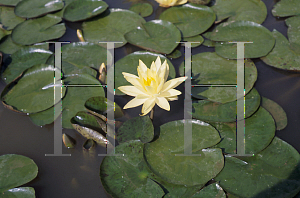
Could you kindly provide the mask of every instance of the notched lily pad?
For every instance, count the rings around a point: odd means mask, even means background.
[[[2,79],[8,84],[18,77],[22,72],[31,67],[38,64],[42,64],[46,63],[46,62],[49,57],[49,56],[53,54],[51,51],[38,48],[23,48],[11,55],[12,61],[6,69],[2,75]]]
[[[22,0],[16,5],[15,10],[15,14],[18,16],[26,18],[32,18],[36,17],[55,11],[62,9],[64,6],[64,5],[63,1],[59,0]]]
[[[6,86],[1,95],[1,99],[3,103],[6,107],[10,109],[18,112],[29,113],[34,113],[42,111],[48,109],[54,105],[54,100],[53,96],[54,90],[54,86],[53,81],[55,68],[52,65],[40,64],[32,67],[23,72],[22,76],[21,76]],[[66,89],[62,87],[62,96],[64,96]]]
[[[236,100],[237,89],[235,86],[237,82],[237,60],[228,60],[221,57],[214,52],[204,52],[192,56],[192,85],[196,85],[192,88],[192,97],[199,99],[204,99],[220,103],[224,103],[229,102]],[[245,68],[244,66],[245,74],[245,94],[247,94],[252,88],[257,78],[257,70],[255,64],[250,60],[245,60]],[[184,74],[184,61],[180,66],[179,72],[182,77]],[[231,87],[218,87],[217,85],[231,85]],[[212,87],[207,85],[216,85]],[[197,85],[205,85],[203,86],[196,86]]]
[[[232,22],[226,22],[219,25],[211,34],[210,39],[214,41],[218,41],[221,43],[216,43],[215,51],[219,55],[225,58],[230,59],[237,59],[237,44],[233,43],[227,43],[231,41],[242,42],[254,42],[252,43],[244,44],[245,48],[245,52],[244,57],[247,58],[256,58],[260,57],[265,56],[272,50],[275,43],[275,40],[270,31],[261,25],[254,22],[246,21],[236,21]]]
[[[164,191],[161,188],[156,182],[149,178],[149,176],[151,173],[144,160],[143,154],[143,150],[144,144],[137,140],[133,140],[119,145],[115,149],[115,153],[119,155],[115,156],[106,156],[103,160],[100,167],[100,175],[102,184],[105,189],[108,193],[114,197],[143,197],[160,198],[164,195]]]
[[[32,180],[36,177],[38,172],[38,168],[34,161],[27,157],[19,155],[13,154],[8,154],[0,156],[0,193],[2,193],[7,190],[24,184]]]
[[[166,59],[169,66],[169,78],[175,78],[175,70],[173,64],[164,56],[160,54],[144,51],[137,51],[126,56],[115,63],[115,87],[118,87],[127,85],[131,85],[124,77],[122,73],[122,72],[126,72],[131,74],[138,75],[137,72],[137,67],[139,64],[139,60],[141,60],[145,63],[148,68],[150,68],[152,62],[156,60],[158,55],[160,57],[162,64]],[[119,95],[123,95],[125,94],[118,89],[116,89],[115,94]]]
[[[264,109],[265,108],[260,107],[257,112],[250,117],[245,120],[245,154],[255,154],[259,152],[268,146],[272,140],[275,134],[275,123],[272,117],[269,112]],[[224,149],[224,152],[232,154],[236,153],[236,123],[235,122],[231,123],[211,123],[220,133],[222,139],[220,143],[215,146],[216,147]]]
[[[74,1],[69,4],[66,7],[63,14],[63,18],[69,21],[73,22],[77,21],[81,21],[98,15],[105,11],[108,7],[108,6],[105,1],[99,0],[82,0],[78,1]]]
[[[65,34],[66,28],[64,24],[64,23],[57,24],[63,20],[59,17],[49,14],[47,15],[39,18],[26,20],[18,25],[13,29],[12,36],[13,41],[17,43],[18,44],[24,45],[28,45],[54,39],[59,38]]]
[[[289,16],[298,15],[300,14],[300,4],[298,0],[280,0],[280,1],[276,3],[272,11],[273,16],[285,17]]]
[[[0,13],[1,24],[2,24],[4,29],[8,30],[12,30],[15,26],[24,21],[26,19],[16,16],[14,12],[14,8],[12,7],[7,7],[1,6],[1,15]]]
[[[214,22],[216,18],[216,16],[212,9],[206,6],[189,3],[181,6],[172,7],[166,10],[161,14],[159,18],[163,20],[172,22],[181,31],[183,35],[183,37],[190,37],[198,35],[202,33],[208,29]]]
[[[274,119],[276,124],[276,128],[277,130],[281,130],[285,128],[287,125],[287,116],[285,112],[281,106],[280,106],[275,102],[271,100],[264,97],[262,97],[262,101],[261,106],[265,108],[272,116]]]
[[[175,156],[175,154],[184,154],[184,120],[180,120],[167,123],[160,126],[160,136],[156,141],[146,144],[144,153],[146,161],[153,172],[167,182],[179,185],[192,186],[204,184],[218,174],[222,170],[224,161],[221,149],[215,149],[207,148],[217,144],[220,140],[219,133],[210,125],[201,121],[193,120],[189,120],[193,130],[192,137],[192,145],[187,145],[192,147],[193,154],[199,154],[199,156]]]
[[[214,4],[211,8],[213,9],[217,16],[217,22],[220,22],[228,17],[227,22],[236,21],[253,21],[253,22],[261,24],[266,19],[267,15],[267,8],[263,1],[257,0],[242,0],[244,1],[236,0],[216,0]]]
[[[224,103],[222,104],[214,102],[204,100],[200,100],[196,103],[193,103],[193,118],[204,121],[211,122],[233,122],[237,120],[236,116],[237,108],[236,110],[237,103],[238,102],[234,101],[228,103]],[[245,110],[245,118],[248,118],[250,116],[259,108],[260,104],[261,98],[259,94],[255,88],[253,88],[245,97]]]
[[[128,120],[122,124],[117,133],[117,139],[119,143],[128,142],[126,141],[133,140],[141,140],[141,142],[146,143],[151,141],[154,137],[154,128],[151,119],[147,116],[140,116]]]
[[[178,44],[177,42],[180,42],[181,38],[181,35],[179,30],[170,22],[162,20],[153,20],[143,24],[135,29],[125,34],[125,39],[131,44],[135,45],[144,49],[156,52],[161,53],[169,54],[170,53],[175,49]]]
[[[220,181],[220,185],[226,192],[231,193],[240,197],[294,197],[300,190],[300,155],[293,147],[279,138],[275,137],[271,144],[264,150],[252,157],[240,157],[238,158],[226,156],[225,159],[225,167],[214,180]]]
[[[115,44],[115,47],[120,47],[126,44],[127,42],[124,36],[126,33],[145,23],[145,20],[140,16],[132,11],[120,9],[110,9],[105,12],[99,16],[92,19],[88,21],[84,22],[82,26],[84,39],[89,42],[95,43],[104,42],[124,42]],[[105,47],[106,47],[106,44],[98,44]]]
[[[147,3],[138,3],[133,5],[128,9],[142,16],[143,17],[145,17],[150,16],[153,12],[153,8],[151,4]]]
[[[267,56],[263,57],[261,57],[261,60],[268,65],[281,69],[290,70],[294,70],[299,71],[300,69],[300,64],[299,66],[300,60],[300,54],[298,54],[294,51],[291,48],[289,41],[285,38],[286,37],[276,30],[273,30],[272,34],[276,40],[276,42],[275,46],[272,50]]]

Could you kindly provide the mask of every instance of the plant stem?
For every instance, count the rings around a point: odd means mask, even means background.
[[[154,111],[154,107],[153,107],[150,113],[150,118],[152,121],[153,123]]]

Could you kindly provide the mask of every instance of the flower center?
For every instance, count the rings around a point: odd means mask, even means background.
[[[155,78],[147,76],[147,80],[144,79],[144,85],[146,86],[150,86],[152,81],[156,82]]]

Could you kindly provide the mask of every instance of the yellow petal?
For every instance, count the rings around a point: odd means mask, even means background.
[[[119,90],[128,95],[132,96],[136,96],[140,94],[144,94],[144,92],[143,92],[136,87],[132,86],[122,86],[117,88],[119,89]]]
[[[176,5],[181,5],[187,3],[187,0],[177,0]]]
[[[150,86],[145,86],[145,88],[147,92],[148,95],[152,95],[156,94],[156,91],[154,87]]]
[[[155,101],[157,105],[163,109],[168,110],[166,111],[170,111],[170,107],[169,103],[166,98],[162,97],[157,97]]]
[[[166,82],[169,75],[169,64],[168,66],[167,61],[165,61],[166,65],[166,69],[164,79],[165,83]]]
[[[139,62],[139,66],[141,70],[145,73],[147,71],[147,67],[140,59]]]
[[[158,96],[163,97],[173,97],[181,94],[181,92],[175,89],[170,89],[166,91],[159,94],[161,95]]]
[[[140,81],[139,77],[136,76],[132,74],[124,72],[122,72],[123,75],[125,79],[133,85],[139,87],[143,89],[143,87]]]
[[[139,94],[141,95],[137,95],[136,98],[139,99],[147,99],[151,97],[151,96],[144,94]]]
[[[144,104],[142,108],[142,116],[143,116],[147,114],[151,111],[155,104],[155,98],[151,98],[147,99],[144,103]]]
[[[165,98],[169,101],[173,101],[178,100],[178,97],[176,96],[172,97],[167,97]]]
[[[151,68],[150,69],[152,73],[153,74],[154,73],[155,75],[157,70],[156,67],[157,67],[155,63],[154,64],[154,60],[151,65]]]
[[[156,67],[156,71],[158,71],[160,69],[161,65],[161,60],[159,56],[158,56],[155,62]]]
[[[122,108],[125,109],[131,108],[139,106],[144,103],[147,99],[139,99],[135,98],[131,100]]]
[[[167,81],[164,85],[161,91],[162,92],[164,92],[168,90],[176,87],[188,78],[186,77],[181,77],[177,78]]]

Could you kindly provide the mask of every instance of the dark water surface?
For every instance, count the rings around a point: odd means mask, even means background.
[[[98,157],[97,154],[104,153],[105,149],[99,146],[92,152],[88,152],[81,149],[85,139],[80,134],[73,130],[68,130],[64,129],[63,132],[67,133],[76,139],[77,143],[75,149],[67,149],[63,146],[63,153],[73,155],[70,157],[45,157],[45,154],[49,154],[53,153],[53,124],[42,127],[35,126],[27,116],[16,113],[9,110],[0,105],[0,155],[12,153],[24,155],[33,159],[39,167],[38,177],[24,186],[30,186],[35,188],[37,198],[62,198],[93,197],[105,198],[109,197],[105,192],[101,184],[99,176],[99,168],[103,157]],[[276,135],[286,141],[300,152],[300,104],[299,100],[300,96],[300,73],[282,71],[268,66],[258,59],[253,59],[258,69],[258,78],[255,87],[261,95],[273,100],[283,107],[287,114],[288,120],[288,125],[284,130],[276,132]],[[159,126],[164,123],[175,120],[183,119],[183,96],[181,95],[178,101],[171,102],[171,112],[164,111],[157,107],[155,109],[154,125]],[[271,10],[276,1],[268,0],[264,0],[268,9],[268,16],[263,25],[271,31],[275,28],[287,37],[287,29],[283,19],[277,19],[271,15]],[[81,24],[67,23],[67,34],[62,37],[59,41],[69,41],[73,42],[78,41],[76,34],[76,29],[81,27]],[[139,50],[139,48],[127,44],[126,46],[115,50],[115,61],[119,60],[127,54]],[[129,9],[130,3],[120,0],[106,0],[110,7]],[[150,1],[156,10],[150,17],[146,17],[146,20],[152,20],[157,18],[164,8],[157,8],[158,6],[154,1]],[[214,51],[214,48],[208,48],[204,46],[191,49],[193,54],[208,51]],[[127,113],[132,117],[138,116],[141,110],[141,106],[133,109],[128,109]],[[123,107],[131,97],[116,97],[116,102]],[[178,74],[178,68],[183,60],[183,57],[172,61]],[[5,83],[0,81],[0,92],[4,89]],[[183,84],[178,89],[183,92]],[[181,52],[184,53],[183,47],[180,47]]]

